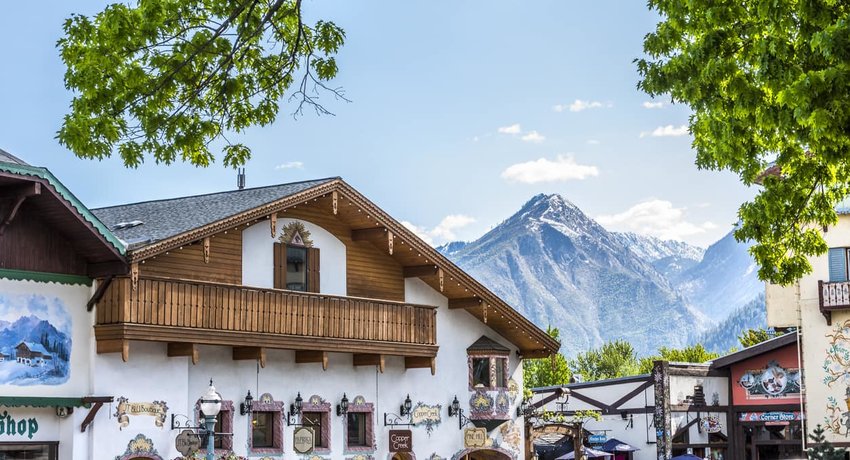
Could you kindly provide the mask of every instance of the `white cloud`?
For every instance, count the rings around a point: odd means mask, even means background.
[[[681,125],[677,127],[673,125],[667,125],[665,126],[661,126],[657,128],[651,132],[641,132],[640,136],[641,138],[649,136],[656,137],[676,137],[683,136],[688,134],[688,125]]]
[[[518,134],[521,132],[521,128],[520,124],[513,124],[511,125],[497,128],[499,133],[508,134]]]
[[[303,169],[303,162],[299,161],[293,161],[285,163],[275,166],[276,171],[277,170],[290,169]]]
[[[430,230],[423,227],[418,226],[407,221],[401,221],[402,225],[412,231],[430,245],[434,245],[457,240],[458,238],[455,231],[476,222],[476,218],[461,214],[452,214],[443,218],[437,226]]]
[[[717,227],[714,223],[707,221],[700,223],[686,221],[686,207],[676,208],[670,201],[655,199],[639,203],[619,214],[597,216],[596,220],[608,229],[618,231],[629,231],[641,234],[653,236],[666,240],[683,240],[687,237],[702,234]]]
[[[642,106],[647,109],[658,109],[663,108],[664,104],[662,101],[646,101],[642,103]]]
[[[568,105],[558,104],[553,106],[553,110],[557,112],[562,112],[566,110],[573,112],[579,112],[590,109],[607,107],[611,107],[614,105],[610,103],[604,103],[597,101],[593,101],[576,99],[576,100]]]
[[[541,135],[536,131],[531,131],[520,137],[523,141],[535,143],[540,143],[545,140],[545,136]]]
[[[586,141],[587,144],[592,145],[599,145],[600,143],[600,141],[595,139],[590,139]]]
[[[577,164],[574,158],[570,155],[559,155],[553,160],[543,158],[523,163],[511,165],[501,173],[501,177],[509,181],[531,184],[545,182],[553,182],[573,180],[581,180],[593,176],[598,176],[599,172],[597,166]]]

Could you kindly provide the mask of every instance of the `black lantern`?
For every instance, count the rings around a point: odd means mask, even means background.
[[[290,408],[287,414],[287,425],[294,426],[301,426],[295,422],[297,421],[296,417],[301,414],[303,401],[299,391],[296,397],[294,403],[290,404]]]
[[[460,405],[458,400],[456,396],[455,396],[449,407],[449,416],[453,416],[457,415],[460,411]]]
[[[412,402],[408,394],[401,407],[400,408],[400,415],[403,416],[409,415],[411,412],[412,406]]]
[[[528,412],[529,408],[529,407],[528,403],[526,399],[523,399],[520,404],[517,408],[517,417],[523,416]]]
[[[248,392],[243,403],[240,404],[240,415],[248,415],[252,412],[253,402],[253,398],[249,389]]]
[[[344,394],[340,402],[337,406],[336,411],[337,409],[337,415],[339,416],[343,416],[347,414],[348,410],[348,406],[349,402],[345,393]]]

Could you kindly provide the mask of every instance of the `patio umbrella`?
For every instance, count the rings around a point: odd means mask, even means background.
[[[636,451],[640,449],[623,442],[615,438],[611,438],[600,447],[600,450],[607,452],[632,452]]]
[[[671,460],[703,460],[703,458],[701,457],[696,456],[692,454],[684,454],[672,458]]]
[[[585,458],[605,458],[610,457],[613,455],[607,452],[600,451],[586,447],[582,447]],[[569,460],[575,458],[575,451],[574,451],[567,454],[557,458],[556,460]]]

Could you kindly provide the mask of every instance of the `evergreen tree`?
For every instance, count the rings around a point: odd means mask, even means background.
[[[812,460],[844,460],[846,451],[842,448],[836,449],[826,438],[824,434],[824,430],[819,423],[810,436],[809,437],[815,446],[807,449],[808,458]]]
[[[558,353],[549,358],[529,359],[523,361],[523,372],[524,388],[528,389],[548,386],[563,385],[569,383],[571,374],[565,358],[562,354]],[[559,339],[559,329],[548,326],[547,333],[554,339]]]

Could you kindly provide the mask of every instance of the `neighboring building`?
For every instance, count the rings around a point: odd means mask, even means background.
[[[797,336],[792,332],[703,364],[656,362],[652,374],[567,385],[570,394],[566,404],[554,401],[544,406],[547,410],[571,415],[580,410],[596,410],[602,414],[602,421],[589,420],[583,427],[591,433],[586,443],[597,450],[613,439],[640,450],[617,453],[616,460],[637,460],[664,459],[687,453],[714,460],[803,458],[802,439],[802,417],[800,401],[800,367],[797,358]],[[541,399],[554,390],[554,387],[531,390]]]
[[[224,401],[216,431],[233,435],[216,437],[216,453],[258,458],[304,458],[294,452],[294,425],[307,425],[315,429],[316,445],[308,459],[462,458],[523,459],[523,419],[515,414],[522,395],[522,358],[548,356],[557,351],[558,343],[339,178],[334,178],[87,210],[49,172],[0,155],[0,193],[5,185],[27,191],[28,182],[42,181],[39,198],[26,201],[0,241],[0,298],[10,295],[16,307],[0,312],[4,327],[28,342],[48,333],[53,363],[12,381],[0,381],[1,405],[45,405],[65,415],[69,406],[86,407],[60,419],[35,409],[16,408],[15,416],[55,419],[56,429],[32,439],[45,441],[45,458],[134,458],[179,459],[171,423],[200,424],[199,401],[211,378]],[[412,453],[392,452],[389,445],[390,430],[411,430]],[[467,419],[484,431],[465,433],[458,421]],[[447,408],[457,398],[463,417],[449,416]],[[397,416],[409,394],[413,416]],[[102,403],[115,399],[111,415],[96,411]],[[252,413],[241,410],[249,391],[254,399]],[[0,450],[15,439],[0,433]],[[30,360],[39,351],[24,343]],[[2,251],[17,244],[17,257]],[[77,398],[43,399],[54,394]],[[26,235],[34,227],[45,235]],[[43,309],[56,314],[36,316]],[[23,316],[20,307],[31,307]]]
[[[819,424],[824,428],[827,439],[837,446],[850,447],[850,368],[850,284],[848,280],[848,249],[850,245],[850,214],[840,208],[837,224],[823,229],[822,235],[829,249],[825,255],[810,258],[812,272],[788,286],[768,284],[766,288],[767,321],[769,326],[779,328],[794,327],[800,332],[800,356],[804,368],[802,395],[805,405],[803,427],[805,443],[809,442],[808,437]]]

